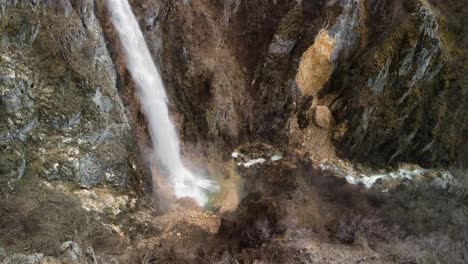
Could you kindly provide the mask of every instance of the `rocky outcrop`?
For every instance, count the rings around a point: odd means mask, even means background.
[[[86,188],[105,183],[122,187],[127,185],[131,170],[128,159],[136,145],[130,134],[131,125],[116,89],[116,75],[113,63],[107,51],[102,31],[94,12],[94,1],[58,1],[54,2],[26,1],[7,1],[0,3],[2,18],[0,24],[0,31],[2,47],[0,61],[1,124],[0,137],[2,152],[8,154],[1,157],[1,181],[17,181],[26,174],[51,179],[71,180]]]
[[[6,254],[0,254],[0,262],[5,263],[105,263],[114,263],[113,258],[103,255],[103,251],[123,242],[114,225],[128,207],[129,197],[136,188],[140,193],[144,188],[140,181],[142,163],[138,160],[139,150],[133,135],[134,120],[129,116],[120,99],[116,69],[107,48],[102,29],[95,13],[95,1],[0,1],[0,141],[0,216],[0,245],[5,248]],[[77,239],[82,249],[75,244],[60,248],[61,243]],[[126,200],[119,199],[116,190],[125,193]]]
[[[329,80],[336,66],[338,66],[352,55],[361,37],[361,32],[365,27],[364,22],[365,16],[364,1],[346,0],[333,3],[332,1],[326,5],[326,12],[333,17],[327,9],[340,8],[341,12],[336,18],[334,25],[323,28],[317,34],[313,43],[302,56],[296,77],[296,82],[301,91],[304,96],[317,94]]]
[[[455,120],[462,120],[466,109],[464,101],[463,74],[459,73],[454,77],[448,74],[464,63],[450,55],[456,49],[459,55],[464,53],[450,43],[455,29],[452,22],[439,26],[441,18],[440,12],[447,6],[436,1],[396,1],[356,0],[303,2],[291,1],[222,1],[215,4],[203,0],[172,3],[168,1],[147,0],[133,4],[156,60],[160,63],[170,97],[173,111],[181,132],[188,143],[214,141],[223,146],[249,139],[261,138],[278,143],[288,142],[292,116],[297,114],[300,127],[304,129],[312,121],[307,118],[311,96],[317,96],[320,105],[327,106],[338,123],[335,138],[342,156],[362,161],[369,161],[380,165],[402,161],[418,162],[428,166],[455,164],[464,150],[456,150],[462,141],[466,125],[456,125]]]
[[[463,136],[466,126],[462,120],[466,109],[466,88],[459,87],[451,81],[447,74],[452,68],[450,58],[446,56],[450,52],[450,48],[443,45],[441,37],[450,32],[449,28],[440,28],[435,16],[429,10],[430,6],[425,6],[417,2],[407,2],[402,6],[387,2],[386,9],[395,10],[395,5],[399,13],[388,14],[394,18],[385,17],[372,18],[384,10],[369,12],[369,23],[383,23],[383,19],[393,19],[398,22],[390,28],[380,29],[372,28],[369,34],[375,41],[367,44],[354,58],[349,64],[344,64],[333,76],[332,86],[340,95],[332,107],[339,120],[348,130],[339,141],[340,151],[344,154],[358,160],[378,164],[393,163],[399,161],[407,161],[418,162],[427,166],[453,165],[459,161],[458,155],[463,155],[464,143]]]
[[[334,133],[342,154],[363,161],[370,155],[379,164],[408,160],[432,165],[453,164],[463,151],[454,147],[461,145],[466,125],[459,125],[453,120],[462,120],[466,109],[462,73],[452,76],[453,69],[462,62],[451,54],[456,50],[452,43],[453,22],[447,22],[441,29],[435,15],[446,10],[446,5],[435,2],[353,0],[311,3],[292,1],[224,1],[214,4],[209,1],[169,1],[131,1],[166,83],[173,117],[187,143],[214,142],[219,146],[231,146],[243,140],[261,137],[280,143],[288,142],[291,115],[297,115],[302,129],[311,123],[303,112],[309,110],[310,96],[318,96],[321,105],[329,107],[338,123],[338,133]],[[10,1],[1,3],[2,25],[2,100],[2,147],[9,157],[2,159],[2,173],[11,178],[21,178],[25,173],[36,172],[48,179],[68,179],[88,188],[104,181],[125,185],[125,174],[129,171],[127,159],[129,144],[130,121],[114,87],[127,84],[124,67],[115,59],[119,50],[113,50],[113,58],[119,72],[117,76],[105,44],[103,31],[95,15],[95,1],[64,1],[53,3]],[[145,123],[136,105],[126,97],[132,90],[127,88],[122,94],[134,120]],[[144,135],[146,129],[143,125],[137,132]]]
[[[301,59],[298,70],[298,73],[296,77],[296,82],[303,95],[316,95],[317,93],[329,79],[333,71],[333,67],[331,59],[332,51],[335,44],[335,40],[329,36],[327,31],[322,30],[318,34],[313,44],[304,54]]]
[[[208,175],[219,175],[224,196],[214,199],[214,212],[204,212],[187,199],[181,199],[168,214],[155,216],[151,201],[146,203],[139,145],[147,157],[152,157],[145,118],[134,94],[135,87],[127,71],[119,44],[107,22],[107,14],[96,0],[0,0],[0,233],[0,261],[7,263],[43,263],[74,262],[105,263],[145,261],[175,262],[179,260],[209,262],[228,259],[231,252],[235,261],[256,263],[269,257],[287,263],[292,257],[299,262],[340,262],[400,260],[425,263],[426,257],[442,263],[466,258],[463,243],[466,239],[466,210],[457,190],[449,193],[441,190],[451,184],[412,187],[412,182],[394,182],[399,187],[389,190],[385,182],[374,181],[388,192],[377,193],[333,177],[333,170],[322,172],[315,160],[334,162],[337,158],[333,138],[341,156],[379,166],[408,161],[428,166],[466,166],[467,155],[466,48],[468,41],[464,20],[467,5],[462,1],[416,0],[336,0],[332,1],[248,0],[130,0],[166,84],[171,115],[183,141],[185,155],[202,159]],[[234,163],[226,164],[232,147],[246,141],[263,142],[263,154],[241,148]],[[145,249],[142,255],[133,256],[133,247]],[[365,177],[353,183],[365,182]]]
[[[215,5],[210,1],[132,1],[133,6],[139,18],[141,27],[146,29],[145,33],[149,46],[153,53],[155,61],[160,65],[161,71],[170,100],[170,108],[179,131],[186,141],[194,143],[207,141],[234,144],[238,141],[242,133],[249,129],[248,116],[248,98],[245,83],[245,72],[237,61],[236,52],[233,48],[232,43],[233,37],[228,30],[232,14],[235,10],[235,1],[225,8],[220,4]]]

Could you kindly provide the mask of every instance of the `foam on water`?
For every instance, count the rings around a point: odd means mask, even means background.
[[[216,191],[217,187],[213,182],[194,174],[185,167],[180,157],[179,140],[174,126],[170,120],[167,105],[167,99],[162,80],[158,71],[152,59],[151,55],[136,19],[127,0],[107,0],[107,6],[111,14],[111,21],[117,33],[122,44],[129,71],[138,88],[137,93],[148,121],[151,138],[155,147],[155,152],[160,162],[167,170],[170,175],[170,179],[174,192],[177,197],[191,197],[195,199],[199,205],[204,205],[208,200],[205,191]]]
[[[362,184],[369,189],[374,187],[379,180],[386,181],[402,182],[404,180],[414,180],[426,173],[431,172],[438,176],[432,179],[431,178],[432,183],[443,188],[447,188],[451,184],[456,184],[456,180],[451,173],[445,170],[431,169],[405,169],[401,168],[395,171],[377,174],[369,174],[367,175],[359,172],[349,167],[343,167],[328,163],[321,163],[319,166],[324,170],[330,171],[334,172],[337,176],[345,178],[348,183],[355,185]]]
[[[247,168],[248,168],[254,165],[259,163],[261,164],[265,162],[266,160],[263,158],[259,158],[257,159],[253,159],[243,163],[241,162],[237,164],[240,165],[241,165]]]

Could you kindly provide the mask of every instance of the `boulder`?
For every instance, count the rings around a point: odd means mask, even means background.
[[[335,122],[331,113],[327,106],[318,106],[315,110],[315,116],[314,120],[316,125],[324,129],[329,130],[331,129]]]
[[[61,251],[66,255],[67,259],[71,260],[73,263],[77,262],[82,258],[83,254],[81,249],[79,245],[75,242],[71,241],[66,241],[68,242],[64,242],[60,247]]]

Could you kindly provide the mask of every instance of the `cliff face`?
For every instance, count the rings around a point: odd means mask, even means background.
[[[245,106],[249,104],[245,83],[245,73],[237,61],[236,52],[230,43],[231,37],[225,25],[230,17],[225,17],[221,5],[208,1],[187,2],[183,1],[132,1],[134,9],[139,16],[141,27],[145,29],[148,44],[153,52],[155,59],[159,64],[171,100],[170,108],[175,114],[173,118],[179,127],[180,133],[189,141],[194,142],[207,140],[231,144],[236,144],[242,131],[248,130],[248,123],[244,122],[250,114]]]
[[[293,225],[294,232],[305,227],[312,236],[317,231],[326,238],[331,226],[337,229],[349,227],[339,221],[354,209],[370,215],[376,211],[385,219],[408,193],[399,189],[394,197],[366,193],[365,211],[359,203],[363,198],[349,199],[358,189],[324,175],[315,162],[340,157],[381,167],[407,161],[430,167],[467,168],[467,1],[439,1],[439,0],[130,0],[166,86],[171,116],[180,134],[185,156],[200,156],[212,174],[236,175],[235,170],[225,163],[233,148],[245,142],[270,143],[285,150],[285,159],[272,167],[274,161],[265,161],[266,167],[240,170],[242,175],[233,180],[247,179],[247,190],[251,194],[228,216],[195,209],[189,201],[181,200],[169,215],[154,216],[150,191],[145,193],[148,157],[152,157],[145,118],[134,94],[135,88],[101,0],[0,0],[0,259],[6,263],[45,262],[42,255],[13,255],[18,252],[41,253],[70,261],[111,263],[135,245],[156,245],[173,262],[174,255],[185,256],[185,252],[173,252],[172,243],[178,244],[185,231],[190,230],[183,246],[190,251],[189,260],[200,259],[195,250],[204,246],[204,239],[220,235],[213,243],[224,243],[223,235],[230,235],[227,246],[245,250],[246,259],[258,257],[255,249]],[[280,241],[266,252],[274,253],[284,242],[300,257],[305,247]],[[466,224],[466,211],[449,211],[445,216]],[[453,208],[460,205],[449,194],[440,194]],[[417,222],[418,214],[406,222],[426,223],[432,212],[424,212],[422,222]],[[331,247],[331,260],[342,247]],[[228,180],[226,186],[235,190],[238,186]],[[415,208],[401,208],[402,215]],[[365,245],[364,256],[373,254]],[[393,198],[386,208],[382,201]],[[397,237],[408,236],[400,229]],[[308,208],[317,199],[317,208]],[[463,234],[455,231],[458,242]],[[314,218],[316,215],[327,215],[324,219]],[[452,231],[462,225],[451,224]],[[337,208],[330,216],[328,208]]]
[[[463,28],[459,16],[446,4],[437,2],[341,1],[311,3],[291,1],[183,1],[179,2],[149,0],[132,2],[166,83],[174,118],[185,141],[193,143],[215,141],[220,146],[231,146],[249,139],[261,138],[287,144],[296,115],[301,127],[312,126],[310,114],[317,104],[329,107],[338,125],[332,129],[341,154],[356,160],[384,164],[388,162],[409,161],[422,163],[428,166],[462,164],[466,153],[466,74],[465,50],[459,47],[466,41],[465,34],[455,34]],[[131,117],[122,105],[117,88],[128,85],[121,59],[109,56],[94,1],[6,1],[1,3],[1,27],[2,149],[9,154],[2,157],[2,174],[20,179],[25,173],[37,173],[46,179],[68,179],[87,187],[106,182],[124,187],[128,179],[128,157],[135,147],[130,131],[139,120],[137,103],[126,89],[120,93],[130,107]]]
[[[108,213],[115,216],[129,200],[127,195],[110,194],[111,190],[123,190],[130,193],[140,166],[137,159],[139,152],[132,130],[133,122],[122,104],[117,88],[117,76],[114,64],[108,52],[100,24],[95,14],[95,1],[0,1],[0,153],[0,213],[2,217],[0,228],[1,260],[5,253],[30,252],[56,255],[60,253],[60,244],[76,238],[77,233],[84,241],[97,240],[85,238],[91,233],[108,236],[110,241],[116,241],[111,236],[113,231],[103,226],[105,221],[101,219]],[[10,263],[35,263],[41,261],[41,256],[18,256],[5,262]]]
[[[177,1],[134,1],[134,6],[156,58],[161,64],[174,109],[180,115],[178,119],[183,133],[189,141],[219,140],[229,145],[250,138],[261,138],[280,143],[287,143],[292,136],[290,130],[296,121],[290,118],[297,115],[301,127],[305,128],[312,123],[309,112],[315,112],[312,97],[320,104],[331,109],[338,126],[333,129],[338,149],[342,156],[379,165],[404,161],[409,161],[431,166],[461,165],[466,147],[464,138],[466,127],[466,88],[464,50],[455,46],[453,42],[466,43],[466,38],[456,34],[457,30],[462,30],[461,15],[447,9],[450,4],[422,1],[317,1],[313,2],[279,1]],[[445,19],[451,15],[455,17],[449,21]]]
[[[369,26],[368,40],[349,63],[344,64],[334,73],[330,88],[338,93],[338,97],[332,107],[339,121],[345,123],[347,131],[339,141],[340,150],[346,155],[361,161],[380,163],[402,161],[411,161],[430,166],[463,165],[466,153],[466,112],[467,108],[466,95],[466,76],[460,72],[466,71],[466,63],[462,59],[453,57],[452,53],[459,53],[458,48],[449,45],[457,29],[455,24],[440,26],[438,20],[444,22],[444,15],[437,17],[430,12],[439,8],[426,2],[422,4],[407,2],[399,4],[389,2],[381,4],[380,9],[369,10],[368,15]],[[388,21],[397,21],[393,27],[380,29],[376,25],[384,25]],[[459,37],[458,43],[466,43],[466,37]],[[371,1],[366,5],[370,7],[377,4]],[[389,14],[387,10],[399,10]]]
[[[1,39],[2,45],[0,65],[1,70],[0,83],[2,97],[1,104],[1,134],[2,150],[9,155],[2,155],[2,181],[10,179],[14,180],[21,179],[25,174],[38,175],[47,179],[71,180],[86,188],[105,183],[123,187],[127,186],[130,172],[128,158],[135,149],[129,121],[116,89],[116,75],[113,63],[107,51],[99,21],[95,18],[93,1],[52,2],[36,1],[8,1],[1,4]]]

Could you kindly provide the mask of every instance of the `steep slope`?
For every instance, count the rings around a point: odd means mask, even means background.
[[[0,159],[0,244],[9,254],[24,252],[61,255],[61,243],[72,240],[80,240],[83,247],[92,246],[89,251],[113,248],[121,242],[113,229],[105,225],[126,207],[134,190],[143,190],[134,187],[140,183],[142,168],[137,144],[132,134],[133,122],[122,104],[117,88],[117,77],[113,62],[107,50],[102,29],[94,13],[94,1],[0,1],[0,143],[1,154]],[[24,263],[20,255],[14,263]],[[108,242],[98,241],[101,234]],[[67,252],[68,245],[62,249]]]
[[[466,56],[462,50],[457,59],[452,56],[454,52],[460,53],[459,49],[447,43],[457,29],[452,26],[441,26],[431,10],[438,10],[429,4],[423,4],[408,2],[399,5],[395,2],[383,2],[379,7],[368,13],[368,25],[375,25],[369,28],[368,41],[349,63],[342,65],[332,78],[331,88],[340,94],[332,107],[339,122],[344,122],[347,132],[339,141],[340,150],[345,154],[358,160],[380,164],[388,162],[411,161],[430,166],[464,165],[466,144],[466,114],[467,108],[466,85],[466,63],[462,62]],[[395,21],[389,28],[379,28],[375,26],[389,23],[386,21]],[[368,1],[367,6],[376,5],[373,1]],[[392,13],[387,10],[399,10]]]
[[[263,263],[287,263],[292,257],[294,263],[326,262],[407,263],[466,263],[466,227],[468,212],[465,186],[467,159],[467,78],[466,47],[468,43],[466,24],[467,1],[417,0],[327,0],[307,1],[285,0],[129,0],[166,85],[171,116],[181,137],[183,156],[218,180],[225,193],[213,198],[209,212],[199,208],[189,199],[178,199],[164,214],[150,189],[152,148],[145,118],[135,94],[135,85],[128,72],[119,42],[100,0],[0,0],[0,261],[8,263],[127,263],[160,261],[166,263]],[[362,172],[396,165],[423,171],[413,183],[405,177],[389,186],[380,178],[374,180],[378,188],[368,190],[364,185],[353,186],[323,165],[328,163],[346,166],[357,161],[356,167]],[[449,168],[458,173],[456,180],[433,184],[441,175],[405,161],[428,167]]]
[[[64,1],[56,4],[46,3],[23,2],[2,4],[1,33],[2,40],[1,79],[2,98],[1,111],[2,126],[1,131],[2,149],[7,153],[16,153],[7,157],[2,155],[2,174],[19,179],[25,174],[35,174],[48,179],[72,180],[84,187],[90,187],[102,183],[109,183],[124,187],[128,184],[128,174],[130,169],[127,161],[134,143],[131,134],[130,122],[120,100],[116,87],[116,75],[112,61],[109,56],[98,20],[94,16],[93,1],[74,3]]]
[[[316,105],[330,108],[337,125],[322,132],[312,132],[330,142],[329,131],[333,134],[341,155],[361,162],[365,161],[379,166],[403,161],[420,163],[427,166],[462,165],[466,126],[466,102],[464,50],[452,44],[458,38],[460,43],[466,42],[465,37],[458,37],[455,32],[460,29],[462,14],[447,10],[448,4],[413,1],[318,1],[314,2],[278,1],[251,2],[247,1],[186,1],[178,2],[147,0],[133,3],[156,60],[160,62],[177,119],[188,142],[216,141],[220,145],[234,145],[239,142],[260,138],[282,144],[301,141],[312,130]],[[290,131],[298,125],[302,130]],[[444,17],[453,17],[449,22]]]

